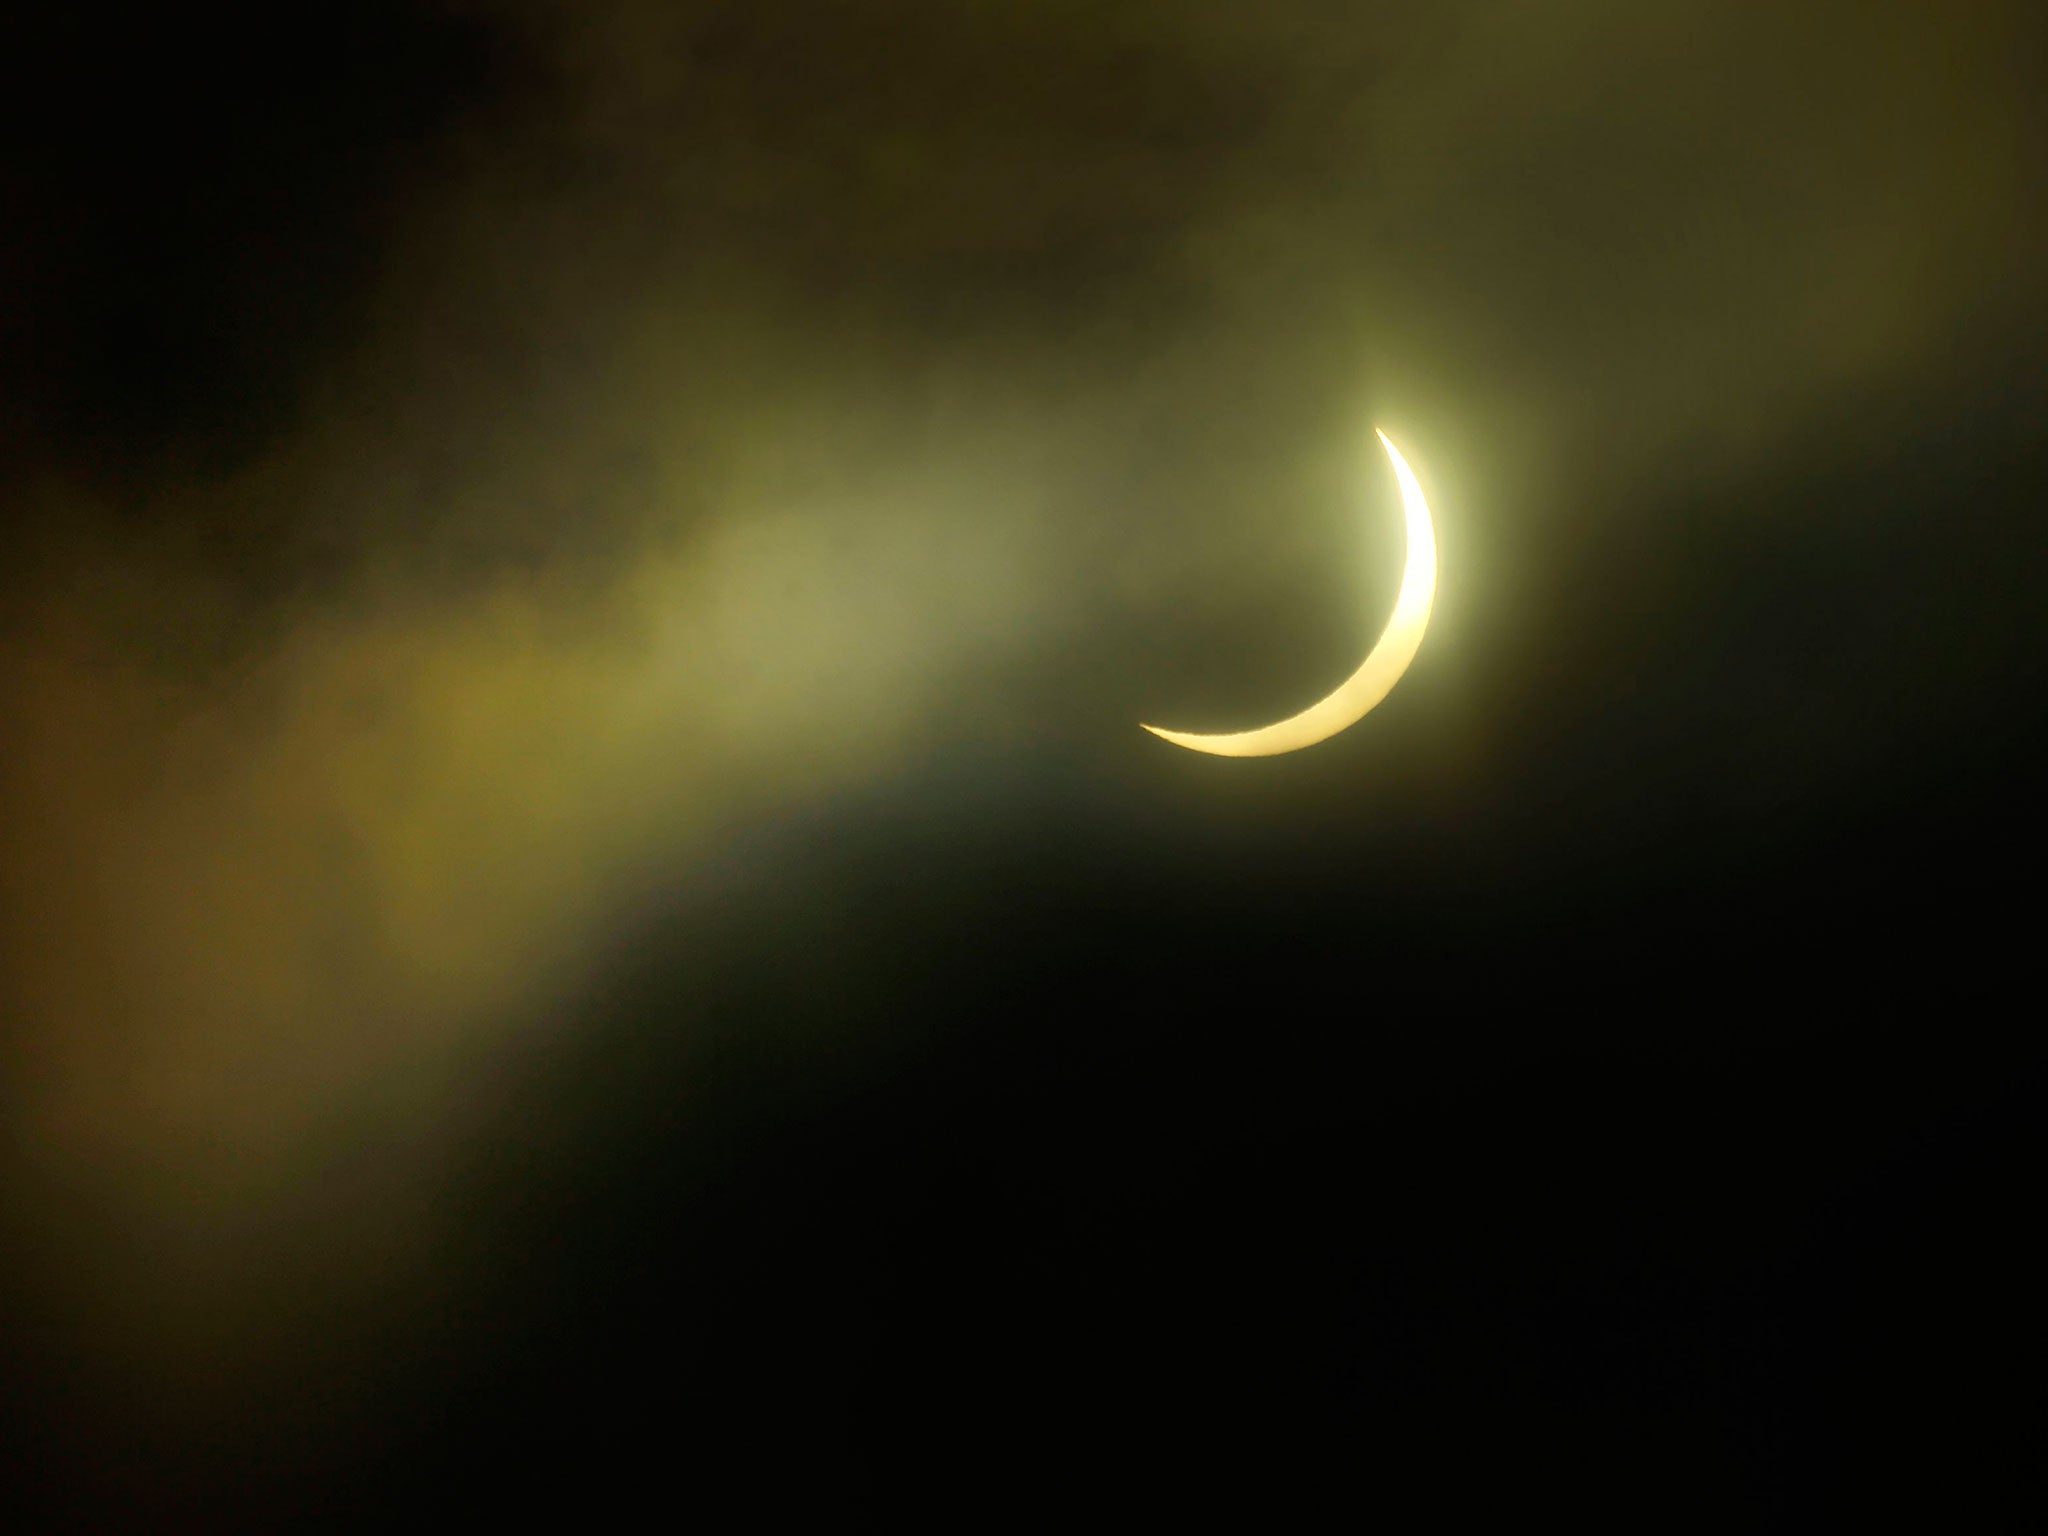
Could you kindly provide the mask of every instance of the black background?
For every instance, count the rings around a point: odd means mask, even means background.
[[[9,1148],[3,1483],[29,1529],[239,1529],[516,1517],[750,1528],[798,1515],[840,1528],[1183,1521],[1440,1529],[1531,1517],[1657,1530],[1864,1530],[1883,1518],[1982,1531],[2030,1526],[2040,1512],[2042,1078],[2037,963],[2046,440],[2039,300],[1984,276],[1983,312],[1836,388],[1746,457],[1627,416],[1619,465],[1542,487],[1557,520],[1498,523],[1497,557],[1538,571],[1432,690],[1427,663],[1355,732],[1297,758],[1240,762],[1176,756],[1129,725],[1175,703],[1121,687],[1155,661],[1200,699],[1188,656],[1269,621],[1305,654],[1346,647],[1308,620],[1225,612],[1177,649],[1136,609],[1059,631],[876,778],[723,823],[686,865],[644,867],[610,895],[611,937],[462,1143],[430,1262],[370,1298],[320,1281],[321,1258],[379,1222],[352,1169],[407,1157],[387,1121],[325,1123],[331,1184],[258,1225],[257,1251],[313,1254],[273,1280],[296,1352],[269,1374],[109,1343],[97,1296],[149,1338],[149,1235],[27,1130]],[[11,633],[23,653],[85,504],[104,544],[215,572],[236,618],[191,668],[259,653],[370,555],[456,585],[504,567],[630,561],[633,530],[509,510],[502,525],[317,521],[285,502],[185,501],[158,492],[233,476],[362,366],[396,228],[483,168],[518,168],[499,208],[591,198],[631,227],[621,249],[741,251],[813,314],[859,309],[938,351],[1047,327],[1079,348],[1170,346],[1192,301],[1149,280],[1215,164],[1271,129],[1266,85],[1183,91],[1130,20],[1131,53],[1076,46],[1058,88],[995,72],[988,129],[956,67],[981,25],[967,9],[701,11],[691,104],[662,123],[703,179],[687,220],[631,224],[642,173],[565,142],[567,42],[525,9],[373,6],[332,18],[65,10],[9,40],[3,348]],[[1507,373],[1559,336],[1557,271],[1610,262],[1623,292],[1642,251],[1590,236],[1565,255],[1444,257],[1470,301]],[[936,173],[968,234],[802,157],[874,117],[939,133],[966,113],[964,169]],[[1035,202],[1044,167],[1144,141],[1189,179],[1141,208],[1122,185]],[[1657,339],[1618,323],[1561,358],[1559,391],[1627,385]],[[1584,143],[1546,174],[1601,207],[1635,207],[1626,149]],[[1217,724],[1273,693],[1253,658],[1205,696]],[[779,133],[798,167],[778,180],[720,146]],[[1437,480],[1447,567],[1486,541]],[[514,341],[496,405],[563,359]],[[1820,56],[1865,13],[1818,6],[1797,30]],[[1992,104],[2023,165],[2039,170],[2040,120]],[[400,305],[418,323],[460,308],[429,282]],[[1456,50],[1455,28],[1410,21],[1403,49]],[[9,1059],[30,1063],[48,1036],[23,1004]],[[1827,94],[1770,131],[1826,136]],[[10,827],[38,824],[34,785],[11,779]],[[25,934],[41,909],[24,877],[8,919]],[[1756,342],[1733,373],[1799,364]],[[1086,40],[1110,24],[1074,9],[1059,34]],[[1184,421],[1159,453],[1207,452]],[[1475,206],[1537,197],[1511,182]]]

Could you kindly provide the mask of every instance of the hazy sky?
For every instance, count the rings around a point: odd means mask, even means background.
[[[958,838],[1085,839],[1086,817],[1033,798],[1044,773],[1200,871],[1206,839],[1273,835],[1330,891],[1367,853],[1535,920],[1529,848],[1681,883],[1659,850],[1840,825],[2014,711],[2042,662],[2037,511],[1978,467],[2039,455],[2044,21],[2032,5],[1270,1],[891,0],[597,5],[355,6],[322,22],[180,11],[124,30],[46,18],[10,46],[0,259],[0,625],[4,1067],[20,1244],[53,1359],[158,1374],[172,1403],[356,1340],[398,1280],[408,1308],[445,1273],[459,1180],[619,976],[657,952],[673,1000],[654,1027],[687,1038],[733,942],[706,911],[828,930],[819,985],[905,998],[887,965],[923,886],[846,876],[839,825],[922,824],[943,870]],[[1351,670],[1390,606],[1402,551],[1374,424],[1403,444],[1437,507],[1444,580],[1417,669],[1357,732],[1255,778],[1164,750],[1135,721],[1228,730],[1289,714]],[[794,1001],[758,1025],[818,1051],[813,1014]]]

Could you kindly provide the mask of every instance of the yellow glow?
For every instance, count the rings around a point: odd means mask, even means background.
[[[1431,516],[1420,485],[1406,461],[1383,432],[1376,433],[1392,463],[1402,491],[1407,551],[1406,566],[1395,608],[1379,640],[1356,671],[1332,693],[1294,716],[1262,728],[1234,733],[1208,734],[1180,732],[1144,724],[1143,729],[1173,744],[1209,754],[1244,757],[1274,755],[1301,749],[1329,738],[1359,720],[1389,693],[1410,665],[1419,648],[1430,617],[1437,579],[1437,552]]]

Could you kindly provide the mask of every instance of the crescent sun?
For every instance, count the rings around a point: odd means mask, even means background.
[[[1437,553],[1432,518],[1422,490],[1411,468],[1384,432],[1375,432],[1393,466],[1401,490],[1405,524],[1406,564],[1394,610],[1380,638],[1355,672],[1326,697],[1291,717],[1263,727],[1242,732],[1210,734],[1175,731],[1147,724],[1141,728],[1175,745],[1210,754],[1239,757],[1275,755],[1314,745],[1353,725],[1387,695],[1409,667],[1419,648],[1431,614],[1437,579]]]

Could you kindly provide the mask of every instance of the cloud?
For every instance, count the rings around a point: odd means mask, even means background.
[[[76,436],[12,481],[31,528],[10,584],[4,659],[7,1064],[25,1161],[114,1215],[77,1238],[135,1258],[178,1230],[190,1313],[215,1317],[223,1275],[246,1297],[282,1262],[383,1274],[433,1251],[437,1177],[531,1039],[565,1019],[623,893],[777,807],[824,803],[968,732],[1035,676],[1116,711],[1199,721],[1158,683],[1314,697],[1351,665],[1358,571],[1329,561],[1330,537],[1353,527],[1368,415],[1394,426],[1434,484],[1450,563],[1439,647],[1497,675],[1542,592],[1676,461],[1713,476],[1768,462],[1856,391],[1895,386],[2031,306],[2041,126],[2013,66],[2037,25],[2016,8],[1822,7],[1767,17],[1704,4],[1433,7],[1039,4],[470,9],[502,47],[498,93],[447,115],[351,208],[375,235],[346,338],[281,329],[246,419],[222,386],[112,482]],[[308,1260],[270,1245],[279,1212],[320,1212],[338,1177],[357,1192]],[[1262,644],[1190,664],[1249,605],[1263,605]]]

